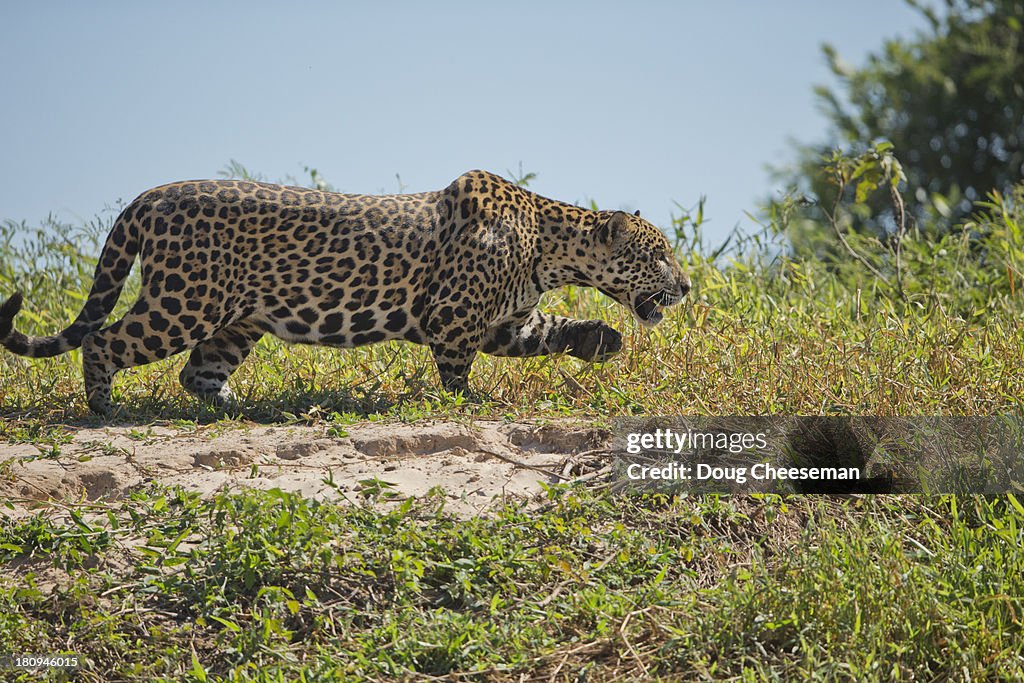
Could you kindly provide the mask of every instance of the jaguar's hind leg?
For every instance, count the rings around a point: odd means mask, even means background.
[[[119,370],[158,361],[185,350],[196,343],[192,339],[200,339],[214,333],[214,328],[207,329],[207,324],[200,322],[185,332],[174,318],[163,311],[155,309],[146,301],[140,300],[124,318],[109,326],[85,337],[82,344],[82,355],[86,394],[89,408],[98,414],[109,415],[112,411],[111,390],[113,377]]]
[[[185,389],[200,398],[216,405],[223,405],[233,401],[233,395],[227,383],[229,376],[245,359],[265,332],[251,321],[240,321],[220,330],[210,338],[203,341],[194,348],[187,363],[179,375],[179,380]]]

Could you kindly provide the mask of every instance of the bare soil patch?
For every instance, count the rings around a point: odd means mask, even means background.
[[[56,456],[45,455],[33,444],[0,444],[0,499],[15,503],[1,514],[18,516],[46,501],[116,500],[153,483],[182,487],[205,496],[243,488],[292,490],[310,498],[358,500],[371,489],[388,491],[383,500],[400,501],[441,487],[448,500],[446,508],[460,515],[477,515],[509,499],[529,498],[541,492],[541,484],[573,479],[597,468],[611,436],[607,430],[573,423],[471,422],[430,421],[411,423],[365,423],[346,427],[344,436],[332,435],[324,427],[255,425],[244,428],[185,430],[168,426],[80,429]]]

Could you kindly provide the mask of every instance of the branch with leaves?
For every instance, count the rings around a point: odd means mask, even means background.
[[[880,142],[864,153],[855,157],[847,156],[837,149],[826,159],[825,170],[828,177],[838,188],[831,211],[825,210],[825,214],[838,239],[845,249],[877,278],[891,286],[890,280],[864,256],[852,247],[840,225],[839,215],[842,202],[848,188],[853,188],[855,204],[864,204],[872,193],[883,187],[888,189],[893,206],[893,216],[896,226],[895,234],[888,242],[893,252],[896,268],[896,287],[902,299],[903,294],[901,255],[901,244],[906,232],[906,210],[899,188],[906,180],[902,165],[895,155],[892,142]]]

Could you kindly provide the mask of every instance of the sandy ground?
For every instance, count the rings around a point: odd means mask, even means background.
[[[345,435],[332,435],[323,427],[256,425],[246,428],[183,430],[168,426],[80,429],[55,457],[30,444],[0,444],[0,503],[0,514],[17,517],[29,513],[43,501],[114,500],[153,483],[183,487],[208,497],[227,490],[280,488],[315,498],[357,501],[380,480],[387,483],[388,499],[396,502],[441,487],[448,499],[446,509],[466,517],[485,512],[508,498],[530,498],[541,492],[541,484],[584,477],[602,467],[610,434],[605,430],[568,423],[533,424],[478,421],[470,422],[365,423],[347,427]]]

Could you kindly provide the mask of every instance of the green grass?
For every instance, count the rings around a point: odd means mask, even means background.
[[[16,652],[72,651],[89,661],[79,680],[237,680],[241,681],[390,680],[417,675],[519,681],[520,674],[573,681],[584,670],[588,680],[659,677],[693,680],[1017,680],[1024,675],[1024,555],[1024,509],[1014,500],[902,498],[662,498],[618,500],[557,487],[539,512],[509,508],[492,518],[458,521],[444,515],[438,498],[412,503],[390,512],[320,503],[274,491],[200,501],[182,492],[156,491],[70,519],[66,515],[0,524],[0,562],[8,562],[7,579],[0,579],[0,641]]]
[[[391,510],[319,503],[275,492],[228,495],[204,502],[177,491],[152,490],[113,504],[58,504],[18,522],[0,522],[0,642],[9,651],[73,651],[89,660],[75,680],[314,681],[446,677],[451,680],[875,680],[1018,680],[1024,677],[1023,509],[1015,498],[923,497],[823,498],[625,498],[583,489],[554,488],[542,509],[507,509],[490,518],[459,521],[443,513],[439,496]],[[962,231],[937,239],[914,229],[903,238],[900,255],[873,237],[848,236],[860,260],[822,240],[780,250],[773,238],[794,221],[785,203],[777,207],[767,232],[714,254],[699,243],[700,217],[682,216],[672,228],[695,285],[694,294],[651,333],[636,326],[622,309],[589,290],[562,290],[545,300],[546,310],[606,320],[627,334],[624,351],[610,362],[592,366],[564,356],[522,360],[479,358],[471,383],[485,397],[479,404],[438,392],[435,371],[424,348],[392,343],[342,352],[263,341],[233,380],[244,407],[235,414],[208,408],[183,393],[176,380],[183,356],[120,374],[114,391],[141,440],[154,422],[233,429],[257,422],[328,423],[338,437],[356,420],[575,418],[601,422],[620,415],[749,414],[987,415],[1020,412],[1024,386],[1022,193],[994,200]],[[28,303],[17,324],[28,333],[54,333],[74,318],[90,285],[95,245],[107,223],[82,228],[47,225],[37,232],[9,224],[0,229],[0,296],[23,289]],[[78,353],[38,362],[0,354],[0,444],[33,442],[44,456],[56,454],[76,429],[101,423],[84,406]],[[36,674],[4,671],[0,677],[37,681]],[[115,316],[133,300],[129,290]]]

